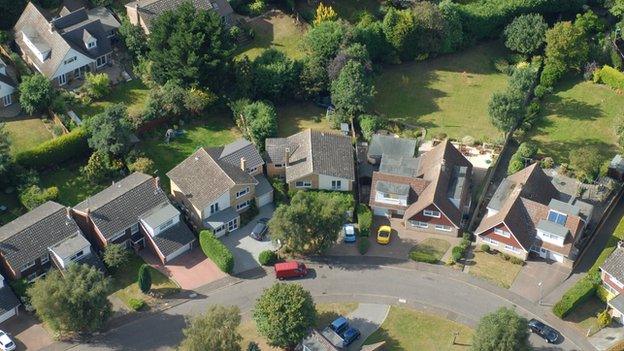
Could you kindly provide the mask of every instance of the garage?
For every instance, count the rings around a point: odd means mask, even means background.
[[[177,250],[166,257],[166,262],[169,262],[188,251],[192,248],[191,244],[190,243],[186,245],[185,245]]]
[[[256,198],[257,206],[260,207],[270,204],[273,202],[273,192],[271,189],[271,191]]]
[[[373,207],[373,211],[374,215],[379,216],[387,216],[388,214],[388,209],[376,207]]]
[[[8,319],[17,315],[20,303],[18,299],[8,285],[2,276],[0,276],[0,323],[7,321]]]

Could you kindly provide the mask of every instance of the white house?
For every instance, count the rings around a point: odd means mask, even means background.
[[[8,76],[6,64],[0,58],[0,107],[7,107],[13,104],[14,100],[14,93],[16,89],[16,84],[11,77]]]

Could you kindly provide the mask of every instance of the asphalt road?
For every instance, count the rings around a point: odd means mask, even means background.
[[[534,335],[530,339],[536,350],[591,350],[585,339],[560,321],[548,316],[546,310],[505,290],[478,283],[468,276],[445,267],[419,268],[415,266],[409,267],[398,265],[359,264],[345,262],[331,265],[320,263],[311,265],[312,271],[308,278],[297,281],[312,293],[317,302],[355,301],[405,305],[438,314],[474,327],[481,316],[502,306],[514,308],[521,314],[531,318],[536,315],[550,323],[564,334],[566,338],[556,345],[548,345]],[[238,305],[247,317],[261,291],[276,282],[270,274],[253,278],[241,280],[237,283],[214,291],[207,291],[197,297],[163,312],[151,314],[104,334],[89,344],[73,345],[75,350],[168,350],[176,347],[181,340],[186,318],[202,312],[211,304]]]

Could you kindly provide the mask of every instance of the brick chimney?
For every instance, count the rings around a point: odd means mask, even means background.
[[[243,157],[241,157],[240,160],[240,167],[242,171],[246,171],[246,159]]]
[[[289,166],[289,160],[290,152],[290,148],[286,147],[284,151],[284,166],[287,167]]]
[[[159,183],[160,179],[159,177],[154,177],[153,180],[154,190],[157,191],[160,189]]]

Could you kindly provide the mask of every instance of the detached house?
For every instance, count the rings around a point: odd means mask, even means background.
[[[150,34],[150,29],[151,21],[166,11],[174,10],[183,3],[190,0],[136,0],[130,2],[125,5],[127,16],[132,24],[141,26],[146,34]],[[227,0],[192,0],[191,3],[195,8],[203,10],[216,12],[221,18],[223,22],[227,24],[231,22],[231,16],[234,11]]]
[[[101,249],[112,243],[125,245],[138,251],[148,246],[160,260],[164,264],[185,253],[193,247],[196,240],[194,235],[181,218],[180,213],[170,202],[158,183],[158,178],[136,172],[125,178],[75,206],[74,211],[77,222],[90,237]]]
[[[624,324],[624,293],[624,266],[624,243],[620,241],[612,254],[608,257],[600,268],[602,283],[602,288],[607,291],[607,303],[611,310],[613,318],[617,320],[620,324]]]
[[[25,61],[39,72],[51,80],[58,86],[62,86],[73,80],[82,78],[86,72],[93,72],[101,69],[111,62],[112,51],[111,40],[120,25],[113,15],[108,9],[101,7],[89,10],[82,8],[71,12],[65,7],[58,17],[49,18],[44,10],[30,1],[14,27],[15,40]]]
[[[25,278],[30,281],[39,276],[44,275],[53,264],[63,271],[71,262],[91,264],[101,268],[101,261],[92,253],[90,243],[84,238],[80,228],[72,217],[72,210],[54,202],[49,201],[0,228],[0,262],[6,275],[10,279],[16,279]]]
[[[0,323],[2,323],[10,318],[18,315],[18,311],[20,304],[18,299],[11,289],[4,277],[0,274]]]
[[[447,139],[418,157],[414,157],[415,143],[409,140],[390,137],[377,138],[377,142],[387,147],[375,147],[376,141],[372,141],[373,154],[369,153],[369,159],[379,163],[379,170],[373,173],[371,186],[370,205],[375,215],[402,218],[404,227],[411,230],[457,236],[461,234],[463,216],[468,213],[470,206],[470,181],[472,165]],[[398,153],[392,152],[395,147]],[[381,152],[373,151],[377,149]]]
[[[349,137],[338,134],[308,129],[286,138],[268,138],[265,142],[267,169],[267,174],[272,177],[278,177],[285,180],[290,189],[311,189],[345,191],[352,191],[355,179],[354,158],[354,150]]]
[[[211,228],[218,237],[235,230],[240,226],[240,213],[247,210],[253,204],[258,207],[273,203],[273,190],[270,184],[263,174],[264,161],[253,144],[244,139],[240,139],[223,147],[209,148],[200,148],[193,154],[167,173],[171,183],[171,192],[176,201],[182,205],[196,228]]]
[[[0,58],[0,107],[7,107],[13,104],[14,100],[14,94],[16,90],[17,84],[7,73],[7,67],[5,63]]]
[[[487,206],[487,213],[476,230],[477,244],[487,244],[492,248],[525,260],[531,252],[542,258],[551,260],[571,266],[576,258],[579,250],[575,245],[580,239],[587,224],[591,218],[593,207],[566,194],[561,193],[556,189],[551,180],[536,163],[504,179],[499,186]]]

